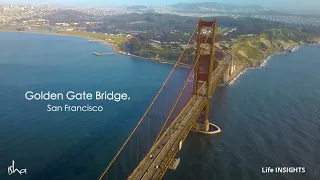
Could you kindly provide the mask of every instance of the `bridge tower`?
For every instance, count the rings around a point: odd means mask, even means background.
[[[214,21],[204,21],[200,18],[199,20],[197,34],[197,40],[195,65],[194,76],[193,95],[199,95],[198,91],[202,83],[206,83],[206,91],[204,94],[200,94],[200,96],[206,97],[207,101],[206,105],[202,111],[199,118],[194,125],[192,129],[193,131],[200,132],[206,134],[215,134],[221,132],[219,127],[209,122],[210,104],[213,92],[211,92],[211,84],[212,74],[215,69],[219,64],[215,57],[215,43],[217,32],[217,22],[215,18]],[[211,32],[209,36],[201,34],[205,28],[210,28]],[[197,61],[198,57],[200,59]]]

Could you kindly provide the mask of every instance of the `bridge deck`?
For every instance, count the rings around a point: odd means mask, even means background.
[[[168,168],[171,162],[174,158],[179,149],[179,142],[184,140],[187,136],[191,129],[194,123],[198,118],[202,110],[205,106],[207,102],[207,98],[199,95],[197,96],[193,96],[186,106],[168,128],[158,141],[152,147],[148,155],[141,162],[128,179],[132,180],[141,179],[149,180],[152,179],[160,179],[164,174]],[[221,79],[227,69],[228,69],[229,61],[223,61],[215,70],[212,75],[212,85],[210,88],[210,92],[213,93],[215,88],[219,85]],[[198,94],[204,94],[206,91],[206,87],[204,83],[200,89],[199,88]],[[152,155],[152,158],[149,156]]]

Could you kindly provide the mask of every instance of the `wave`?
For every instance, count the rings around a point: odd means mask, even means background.
[[[249,69],[255,69],[253,68],[246,68],[241,72],[232,80],[227,84],[230,85],[234,84],[237,79]]]
[[[298,46],[294,48],[293,47],[292,52],[296,51],[301,47],[299,46]]]
[[[273,55],[268,56],[264,61],[263,59],[263,61],[260,66],[260,67],[264,67],[271,58]]]

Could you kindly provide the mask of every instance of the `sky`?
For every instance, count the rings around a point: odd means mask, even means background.
[[[267,8],[273,9],[296,10],[316,10],[320,11],[320,0],[0,0],[0,4],[6,3],[7,4],[39,4],[66,5],[89,6],[87,5],[94,6],[106,7],[111,6],[134,5],[146,5],[151,6],[164,5],[168,5],[181,2],[215,2],[231,4],[238,5],[260,5]]]

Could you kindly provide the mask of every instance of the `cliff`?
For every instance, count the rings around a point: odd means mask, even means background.
[[[233,55],[233,59],[239,64],[246,66],[255,66],[260,64],[269,56],[276,53],[294,48],[295,47],[303,44],[307,41],[310,36],[309,35],[296,30],[292,30],[272,29],[273,30],[268,30],[259,35],[251,35],[241,36],[231,44],[231,54]]]

